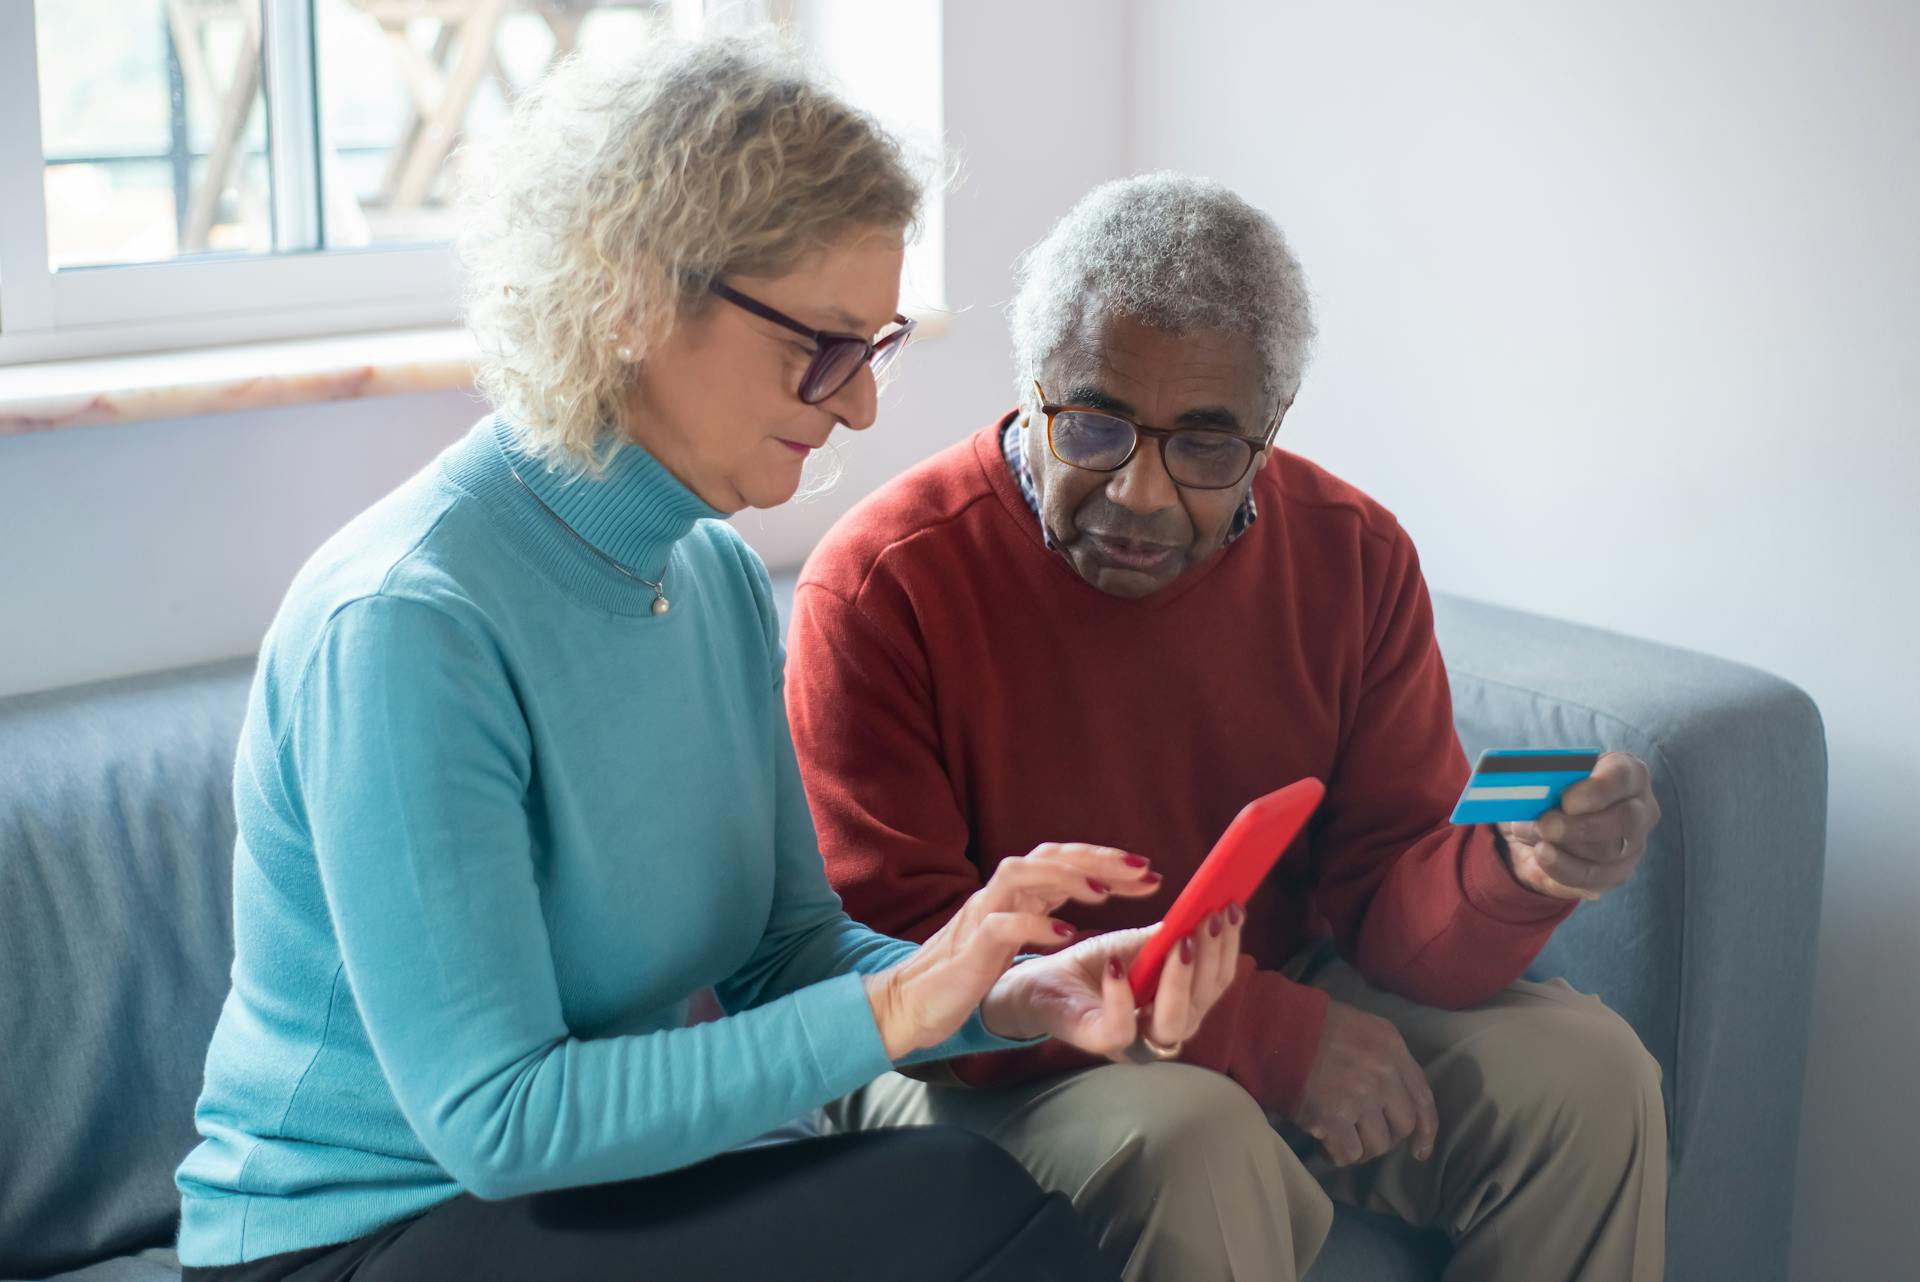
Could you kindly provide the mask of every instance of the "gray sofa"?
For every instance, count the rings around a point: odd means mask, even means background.
[[[1664,1067],[1673,1143],[1669,1277],[1677,1282],[1777,1282],[1784,1277],[1823,855],[1826,767],[1821,718],[1805,694],[1770,675],[1717,659],[1483,604],[1443,598],[1436,602],[1461,735],[1470,753],[1486,746],[1600,743],[1635,752],[1652,764],[1665,817],[1637,881],[1602,904],[1583,908],[1560,930],[1537,968],[1601,995],[1630,1021]],[[252,664],[242,659],[0,702],[0,1279],[168,1280],[178,1273],[169,1249],[177,1208],[170,1174],[195,1139],[191,1119],[206,1044],[228,984],[231,765]],[[1446,1257],[1445,1241],[1342,1209],[1314,1282],[1393,1282],[1437,1277]]]

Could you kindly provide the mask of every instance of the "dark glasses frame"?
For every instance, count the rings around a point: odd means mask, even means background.
[[[747,312],[799,334],[815,344],[815,351],[799,383],[798,396],[803,403],[814,405],[835,395],[854,378],[862,364],[870,364],[877,378],[905,347],[917,323],[904,315],[896,314],[892,322],[901,327],[875,339],[851,334],[816,330],[789,316],[716,280],[710,288],[715,295]]]
[[[1167,443],[1176,436],[1200,434],[1229,438],[1247,444],[1250,448],[1245,462],[1232,480],[1212,485],[1198,485],[1182,480],[1168,467],[1168,476],[1183,488],[1205,490],[1224,490],[1240,484],[1261,452],[1271,447],[1281,423],[1285,406],[1274,418],[1264,435],[1256,436],[1214,428],[1190,428],[1170,429],[1145,426],[1112,411],[1091,406],[1049,402],[1039,382],[1035,380],[1033,384],[1041,413],[1045,416],[1048,448],[1053,457],[1065,465],[1096,473],[1117,472],[1126,467],[1138,452],[1141,438],[1150,437],[1160,441],[1164,466]],[[1109,467],[1094,467],[1062,457],[1054,441],[1054,416],[1066,412],[1095,415],[1125,424],[1134,431],[1133,443],[1120,461]]]

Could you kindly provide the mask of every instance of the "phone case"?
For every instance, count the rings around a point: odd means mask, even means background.
[[[1248,803],[1231,822],[1201,866],[1163,918],[1161,929],[1151,936],[1136,957],[1128,976],[1137,1005],[1146,1003],[1156,991],[1162,967],[1172,948],[1196,929],[1210,915],[1235,903],[1244,905],[1324,797],[1324,784],[1311,776]]]

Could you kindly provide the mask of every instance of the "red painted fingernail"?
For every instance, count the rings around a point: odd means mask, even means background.
[[[1180,946],[1180,954],[1182,962],[1192,962],[1194,952],[1191,936],[1182,939]]]
[[[1236,926],[1242,923],[1243,915],[1243,911],[1240,905],[1236,903],[1230,905],[1228,910],[1230,922]]]
[[[1147,873],[1142,878],[1143,883],[1149,885],[1157,885],[1164,880],[1163,874],[1155,873]]]
[[[1217,938],[1222,932],[1224,927],[1220,915],[1217,913],[1210,918],[1210,935]]]
[[[1098,894],[1107,894],[1111,892],[1111,887],[1106,883],[1098,879],[1089,878],[1088,883],[1091,889]]]
[[[1146,868],[1150,862],[1145,856],[1134,854],[1126,854],[1122,861],[1129,866],[1137,868]]]
[[[1109,973],[1113,978],[1120,979],[1125,977],[1125,968],[1118,957],[1110,959],[1108,966]]]
[[[1054,922],[1054,928],[1057,934],[1063,937],[1070,937],[1075,934],[1075,928],[1063,922]]]

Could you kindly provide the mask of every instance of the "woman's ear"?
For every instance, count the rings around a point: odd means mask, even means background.
[[[629,321],[621,320],[613,326],[608,336],[608,346],[622,363],[630,365],[636,363],[643,349],[637,339],[636,331]]]

